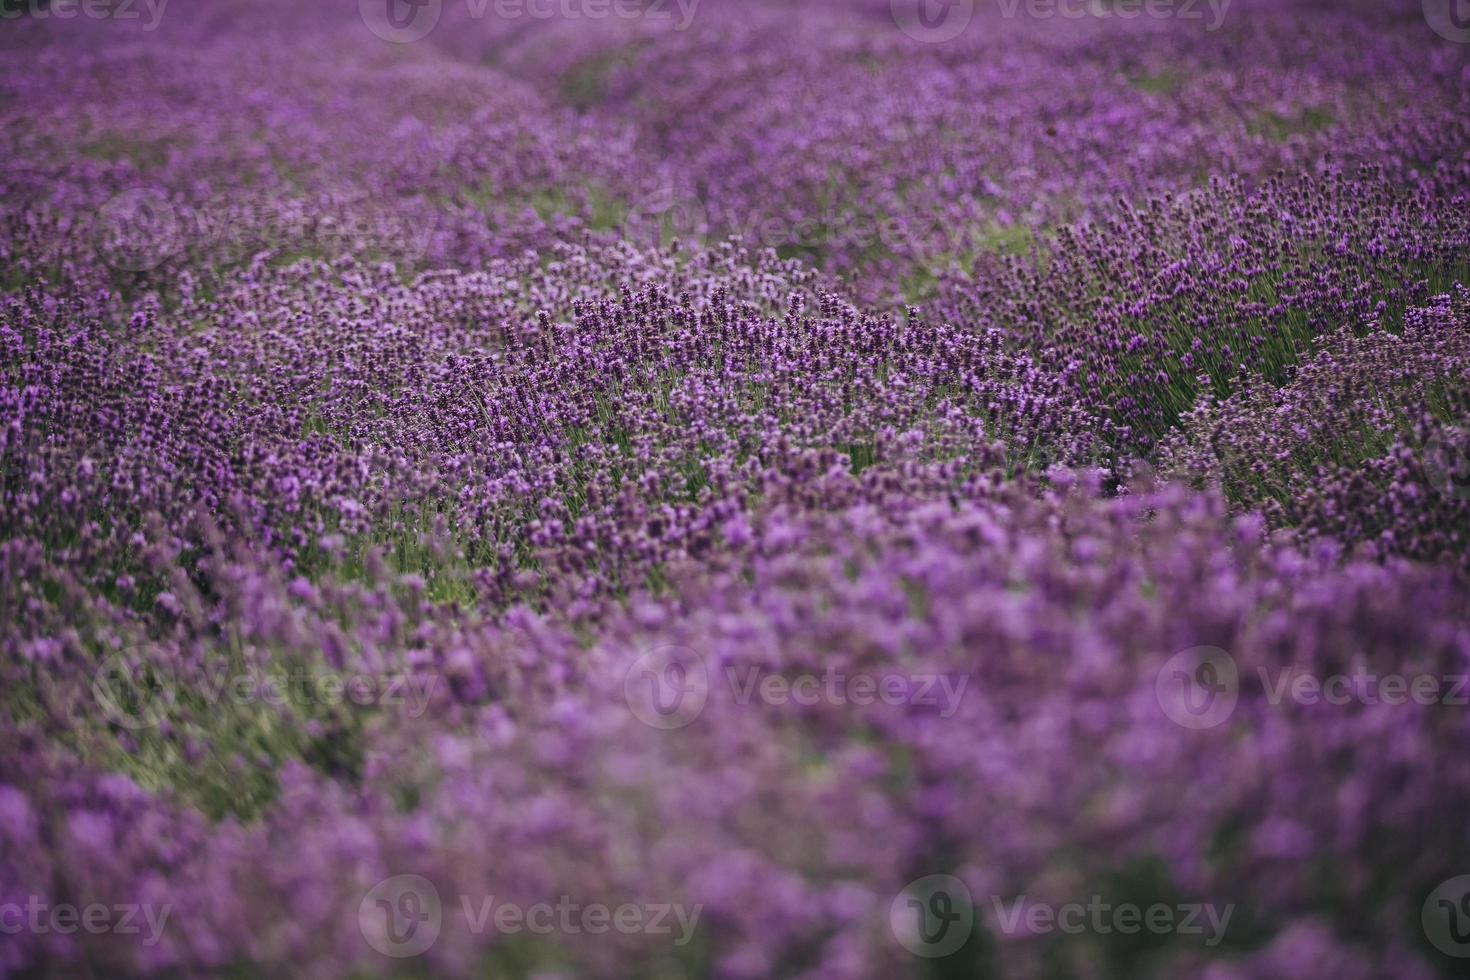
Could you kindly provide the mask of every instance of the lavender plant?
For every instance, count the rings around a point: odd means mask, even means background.
[[[1430,5],[1235,0],[1201,21],[1182,4],[949,5],[969,18],[944,41],[903,3],[403,4],[394,16],[437,18],[417,40],[384,29],[379,7],[255,0],[128,19],[118,7],[28,5],[0,31],[0,976],[1002,977],[1450,977],[1470,950],[1470,724],[1470,112],[1470,56]]]

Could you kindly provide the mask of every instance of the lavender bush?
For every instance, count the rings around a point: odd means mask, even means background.
[[[0,828],[0,976],[1018,977],[1456,977],[1470,947],[1470,53],[1447,6],[1281,2],[918,5],[857,0],[574,4],[241,3],[128,8],[51,2],[7,6],[0,29]]]

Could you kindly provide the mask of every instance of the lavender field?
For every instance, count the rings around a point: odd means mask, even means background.
[[[1470,976],[1470,1],[1427,0],[7,0],[0,4],[0,977],[874,978],[1422,978]]]

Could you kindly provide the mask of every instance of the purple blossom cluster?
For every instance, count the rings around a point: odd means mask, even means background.
[[[683,205],[679,224],[686,233],[735,233],[843,276],[857,299],[888,303],[929,299],[942,285],[980,278],[993,255],[1026,254],[1037,237],[1068,223],[1109,217],[1120,198],[1138,205],[1150,196],[1200,187],[1217,174],[1257,183],[1282,170],[1313,171],[1329,152],[1351,173],[1363,162],[1383,166],[1401,185],[1442,164],[1464,181],[1465,62],[1453,45],[1429,45],[1417,2],[1408,10],[1315,11],[1304,28],[1299,5],[1236,0],[1218,31],[1206,31],[1187,17],[1161,24],[1096,17],[1039,19],[1031,3],[974,2],[970,27],[950,44],[916,44],[894,26],[899,8],[919,6],[915,0],[870,3],[704,4],[693,28],[680,32],[654,19],[611,32],[586,20],[554,21],[539,32],[512,20],[500,31],[477,30],[466,6],[449,45],[462,56],[507,63],[610,118],[629,121],[665,185]]]
[[[405,4],[438,20],[422,39],[384,40],[378,4],[257,2],[166,8],[156,24],[22,12],[0,29],[0,976],[996,977],[1423,978],[1460,975],[1470,928],[1470,58],[1419,5],[1234,0],[1211,25],[1183,15],[1124,18],[1124,0],[1051,17],[1036,3],[968,4],[964,29],[940,41],[907,18],[905,0],[646,4]]]
[[[1470,211],[1470,160],[1461,159],[1426,185],[1387,176],[1367,165],[1353,180],[1332,168],[1321,174],[1272,178],[1257,190],[1247,190],[1235,177],[1177,197],[1165,196],[1091,226],[1060,231],[1039,263],[1010,263],[978,287],[961,287],[941,308],[946,318],[1008,333],[1073,382],[1082,405],[1114,422],[1123,449],[1147,455],[1201,395],[1227,395],[1242,377],[1280,384],[1319,335],[1345,328],[1401,327],[1406,308],[1425,303],[1470,275]]]
[[[1461,847],[1470,772],[1459,760],[1465,709],[1453,703],[1275,705],[1258,673],[1286,665],[1326,673],[1364,667],[1409,676],[1465,674],[1470,651],[1464,592],[1450,572],[1400,563],[1345,563],[1337,549],[1265,542],[1258,519],[1231,519],[1220,498],[1172,487],[1100,503],[1086,481],[1043,495],[995,488],[956,507],[903,494],[825,514],[774,509],[712,561],[680,567],[665,597],[647,594],[580,624],[523,606],[495,621],[425,599],[422,583],[372,562],[360,581],[315,583],[229,553],[224,537],[174,586],[167,624],[143,622],[76,583],[39,548],[7,547],[6,585],[33,640],[7,667],[7,689],[31,692],[5,736],[12,747],[4,856],[16,890],[83,902],[121,894],[174,903],[172,924],[156,947],[29,937],[13,953],[129,971],[209,972],[242,963],[306,973],[384,966],[362,940],[356,901],[380,879],[410,870],[445,895],[700,903],[706,930],[696,950],[612,944],[574,935],[533,951],[475,932],[455,905],[426,961],[435,973],[562,963],[609,976],[674,955],[678,971],[729,976],[902,974],[916,965],[891,939],[886,907],[908,879],[939,869],[958,875],[973,895],[1062,900],[1097,893],[1143,902],[1179,895],[1235,904],[1241,917],[1215,975],[1290,976],[1279,964],[1307,954],[1353,964],[1349,976],[1434,975],[1413,934],[1402,927]],[[428,713],[331,711],[309,704],[217,707],[200,700],[209,663],[235,657],[439,677]],[[1185,935],[1137,950],[1087,935],[1061,944],[1006,939],[965,952],[966,969],[1032,976],[1058,957],[1080,970],[1099,957],[1160,975],[1205,971],[1212,952]],[[950,714],[921,702],[741,702],[739,677],[750,669],[788,678],[827,673],[969,678]],[[1161,711],[1156,678],[1175,652],[1206,643],[1228,651],[1240,669],[1239,700],[1223,725],[1192,730]],[[646,725],[624,700],[628,668],[649,650],[671,645],[693,651],[708,682],[701,713],[675,731]],[[96,660],[109,649],[173,676],[158,724],[139,729],[100,715],[92,702]]]
[[[1406,311],[1401,332],[1392,332],[1375,323],[1363,334],[1347,329],[1321,338],[1289,383],[1278,388],[1254,376],[1223,402],[1208,395],[1186,416],[1163,450],[1163,467],[1199,483],[1218,482],[1238,507],[1259,511],[1276,525],[1358,544],[1373,554],[1401,554],[1425,560],[1455,562],[1470,559],[1470,437],[1464,426],[1470,415],[1470,293],[1457,283],[1454,295],[1442,295],[1433,306]]]

